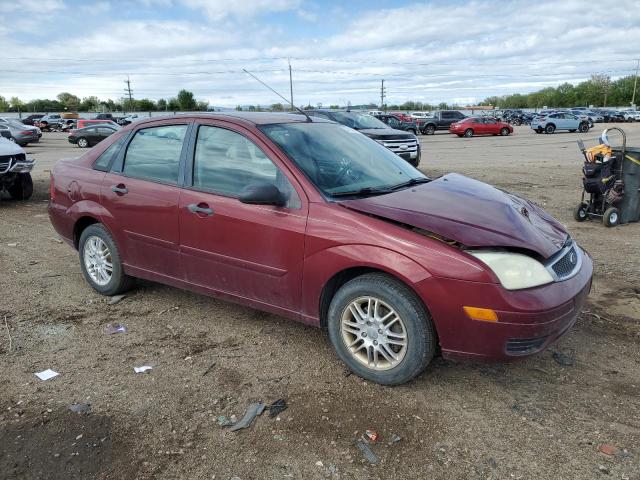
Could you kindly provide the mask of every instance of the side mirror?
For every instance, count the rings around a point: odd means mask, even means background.
[[[259,205],[271,205],[281,207],[286,206],[286,198],[276,186],[267,182],[258,182],[249,185],[242,189],[238,198],[241,203]]]

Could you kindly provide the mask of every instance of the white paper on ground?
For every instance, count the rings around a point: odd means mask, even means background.
[[[150,366],[142,366],[140,367],[134,367],[135,374],[136,373],[143,373],[147,371],[152,369],[152,367]]]
[[[34,373],[39,379],[43,380],[47,380],[55,377],[59,375],[60,374],[50,369],[48,369],[41,372]]]

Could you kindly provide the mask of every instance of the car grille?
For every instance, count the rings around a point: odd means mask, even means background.
[[[537,338],[527,338],[509,339],[506,343],[506,353],[514,356],[534,353],[542,348],[548,337],[539,337]]]
[[[572,242],[558,253],[560,254],[552,259],[548,267],[550,267],[557,281],[565,280],[575,275],[581,266],[581,253],[574,242]]]
[[[25,154],[18,154],[14,155],[8,155],[0,156],[0,174],[5,173],[17,162],[26,160]]]
[[[418,139],[395,139],[393,140],[380,140],[380,143],[387,148],[398,155],[403,154],[407,154],[414,153],[418,151]]]

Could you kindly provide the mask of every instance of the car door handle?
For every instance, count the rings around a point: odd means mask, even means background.
[[[190,204],[186,207],[190,210],[189,211],[195,214],[203,214],[207,216],[210,216],[214,213],[213,209],[209,208],[208,205],[204,204],[196,205],[198,204]],[[201,205],[206,205],[204,206],[199,206]]]
[[[115,193],[123,195],[128,193],[128,189],[122,184],[117,184],[119,185],[114,185],[111,187],[111,191]]]

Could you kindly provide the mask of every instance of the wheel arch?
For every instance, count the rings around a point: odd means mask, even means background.
[[[99,219],[93,216],[89,215],[84,215],[77,219],[73,227],[73,243],[75,248],[78,249],[79,247],[79,241],[83,231],[88,227],[93,224],[100,223]]]

